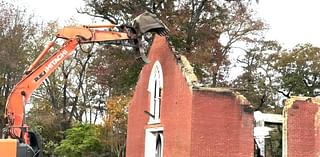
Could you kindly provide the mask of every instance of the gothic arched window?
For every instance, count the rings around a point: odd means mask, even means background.
[[[150,115],[149,123],[160,123],[160,119],[161,101],[161,97],[163,86],[163,75],[161,65],[159,61],[156,61],[153,66],[150,76],[149,81],[148,88],[150,99],[150,108],[149,112],[153,115],[151,117]]]

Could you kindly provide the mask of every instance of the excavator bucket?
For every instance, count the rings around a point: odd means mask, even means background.
[[[142,35],[143,34],[147,32],[154,32],[160,35],[164,36],[168,34],[168,29],[155,15],[149,12],[146,12],[142,14],[135,18],[133,22],[133,26],[137,32],[137,33]]]
[[[146,56],[142,45],[141,38],[142,35],[148,32],[153,32],[159,34],[160,36],[164,36],[167,35],[169,30],[168,29],[162,22],[162,21],[157,18],[156,15],[153,14],[149,12],[145,12],[134,19],[133,24],[133,26],[135,30],[138,37],[137,39],[137,43],[140,54],[140,58],[137,59],[141,59],[144,63],[149,63],[149,62]]]

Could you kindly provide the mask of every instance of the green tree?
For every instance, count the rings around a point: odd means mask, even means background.
[[[91,65],[88,70],[88,73],[92,76],[96,78],[96,83],[103,87],[108,89],[111,95],[126,95],[131,92],[134,88],[138,79],[137,75],[140,71],[143,65],[142,63],[138,63],[135,59],[134,55],[125,49],[121,49],[121,47],[109,46],[101,47],[96,51],[95,57]]]
[[[55,150],[56,154],[60,156],[72,157],[76,157],[85,156],[90,157],[101,156],[100,154],[102,150],[102,144],[99,137],[99,132],[97,127],[93,125],[85,124],[79,124],[68,130],[66,132],[66,137]]]
[[[107,112],[103,127],[101,129],[102,141],[106,147],[106,151],[110,151],[110,157],[125,157],[126,140],[127,124],[127,107],[131,98],[133,98],[129,95],[123,95],[119,96],[113,96],[109,97],[107,102],[106,104]]]
[[[275,41],[262,41],[255,44],[249,49],[245,50],[245,54],[239,57],[237,63],[241,66],[243,70],[242,74],[237,77],[232,83],[232,86],[240,90],[243,95],[256,107],[256,109],[264,112],[281,113],[282,108],[279,103],[278,88],[277,78],[277,74],[274,68],[274,64],[278,61],[274,59],[274,54],[281,51],[281,46]]]
[[[45,100],[41,100],[43,101],[37,101],[37,103],[33,103],[33,107],[29,110],[27,122],[30,127],[30,129],[37,132],[41,135],[44,154],[47,156],[51,156],[54,152],[54,148],[58,146],[59,142],[64,138],[63,129],[62,129],[60,124],[61,122],[61,118],[53,111],[53,107]]]
[[[118,1],[84,0],[86,3],[86,7],[79,11],[97,17],[101,17],[108,20],[113,23],[129,23],[126,21],[131,21],[134,17],[145,11],[149,11],[155,13],[167,25],[170,30],[170,40],[175,48],[181,53],[185,53],[194,65],[196,71],[202,82],[211,86],[222,85],[222,81],[225,76],[224,73],[229,64],[228,56],[237,43],[242,42],[250,42],[254,41],[259,37],[261,30],[265,29],[264,23],[254,16],[254,12],[250,7],[251,2],[245,1],[213,1],[203,0],[197,1],[193,0],[187,1],[153,1],[149,0],[127,1],[122,0]]]
[[[33,44],[34,39],[33,36],[36,32],[37,24],[33,22],[33,16],[27,14],[25,8],[16,6],[14,4],[0,0],[0,64],[1,62],[0,71],[0,111],[3,116],[4,114],[5,104],[8,97],[14,85],[21,79],[22,75],[28,64],[28,56],[33,53],[30,49],[34,43]],[[3,128],[5,123],[2,115],[0,119],[0,128]]]
[[[275,54],[275,58],[277,61],[274,66],[275,70],[281,74],[279,78],[280,87],[278,91],[284,96],[289,98],[292,95],[315,96],[319,93],[316,91],[320,89],[320,61],[319,63],[320,57],[320,48],[314,46],[310,44],[299,44],[291,50],[287,51],[283,51]]]

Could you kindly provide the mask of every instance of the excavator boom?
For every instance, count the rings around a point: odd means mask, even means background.
[[[105,25],[94,25],[72,26],[68,26],[58,30],[56,36],[56,38],[64,39],[65,41],[61,48],[54,53],[50,55],[48,59],[42,61],[45,56],[49,55],[51,49],[54,45],[54,41],[49,43],[45,49],[41,53],[29,67],[20,82],[17,83],[12,90],[7,100],[6,106],[5,117],[7,120],[6,126],[3,130],[3,139],[0,140],[0,156],[4,156],[3,155],[1,150],[10,150],[6,147],[16,146],[17,151],[15,156],[24,157],[30,157],[28,156],[38,157],[42,157],[42,148],[38,136],[33,133],[28,131],[28,126],[26,125],[25,114],[25,106],[29,101],[32,94],[52,72],[54,72],[59,65],[66,59],[72,56],[73,52],[79,44],[88,43],[118,41],[127,41],[134,43],[139,52],[143,55],[141,48],[141,36],[147,32],[154,32],[160,35],[167,35],[167,29],[164,24],[149,13],[144,13],[135,19],[133,28],[125,25],[118,26],[113,24]],[[143,60],[147,62],[146,56],[142,56]],[[145,25],[150,25],[147,27],[141,27]],[[141,20],[141,18],[147,19],[149,20]],[[15,151],[12,147],[11,151]]]

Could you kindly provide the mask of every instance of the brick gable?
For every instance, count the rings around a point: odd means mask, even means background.
[[[129,106],[127,146],[126,153],[127,157],[144,157],[146,129],[155,128],[163,128],[164,144],[163,157],[183,157],[194,156],[198,157],[229,156],[246,157],[253,156],[253,116],[252,112],[245,112],[244,109],[248,105],[246,99],[230,90],[226,90],[208,89],[195,86],[196,80],[192,73],[192,69],[184,57],[180,57],[173,53],[165,38],[156,36],[152,45],[148,57],[151,62],[143,67],[139,77],[133,98]],[[150,106],[149,102],[148,83],[152,67],[156,59],[160,62],[163,72],[163,83],[161,107],[161,120],[160,124],[148,124],[149,116],[143,111],[149,111]]]

